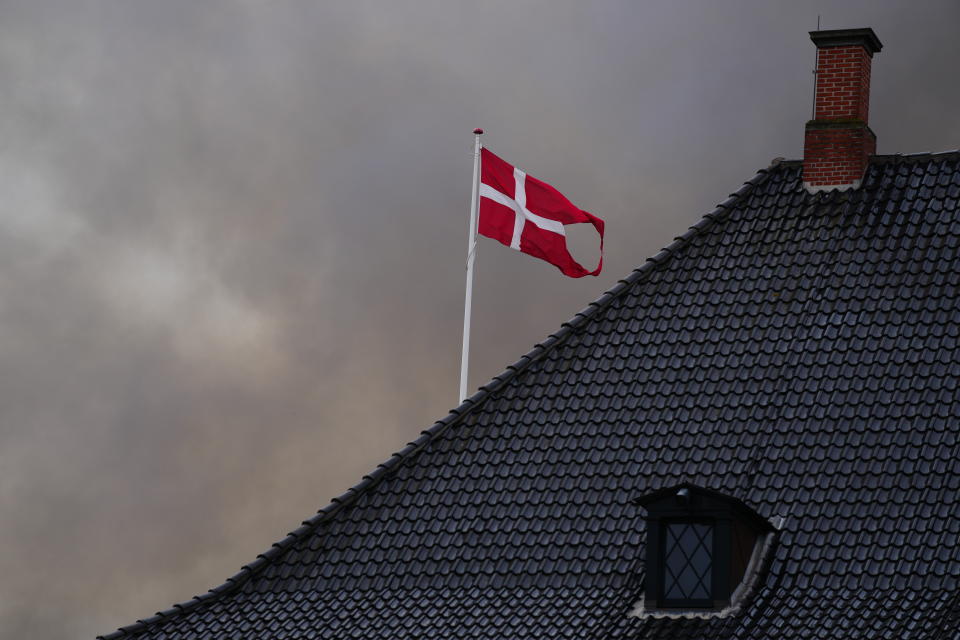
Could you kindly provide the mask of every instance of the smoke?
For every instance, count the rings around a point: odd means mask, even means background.
[[[606,266],[601,277],[569,281],[548,265],[482,240],[478,253],[471,387],[479,386],[684,230],[775,156],[799,157],[810,102],[813,47],[806,34],[821,13],[824,28],[873,26],[886,47],[875,59],[872,122],[881,152],[937,150],[960,147],[960,89],[953,79],[960,12],[954,3],[845,3],[842,7],[761,2],[488,2],[348,3],[47,0],[0,3],[0,517],[0,636],[66,638],[107,632],[216,585],[456,405],[472,128],[486,127],[485,144],[608,221]],[[574,248],[587,264],[596,258],[589,233]]]

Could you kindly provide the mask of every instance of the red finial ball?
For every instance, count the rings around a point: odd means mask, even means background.
[[[480,135],[484,133],[483,129],[481,128],[477,128],[472,132],[476,135]]]

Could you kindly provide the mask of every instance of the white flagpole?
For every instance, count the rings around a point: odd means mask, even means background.
[[[477,239],[478,198],[480,172],[480,152],[481,148],[480,137],[483,133],[482,129],[478,128],[474,130],[475,137],[472,193],[471,200],[470,223],[468,238],[468,252],[466,266],[466,286],[464,312],[464,319],[459,396],[461,404],[466,398],[468,386],[468,367],[473,280],[473,270],[476,253]]]

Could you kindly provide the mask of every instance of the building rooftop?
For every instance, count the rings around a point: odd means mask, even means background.
[[[351,489],[222,585],[199,597],[104,637],[112,639],[317,638],[523,639],[644,638],[937,638],[960,627],[960,428],[960,151],[947,153],[872,157],[858,189],[811,192],[804,188],[801,161],[775,161],[689,230]],[[742,608],[728,615],[634,615],[644,590],[646,525],[638,497],[685,482],[728,495],[777,525],[768,561]]]

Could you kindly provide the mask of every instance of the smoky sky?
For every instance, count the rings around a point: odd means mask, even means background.
[[[551,266],[482,239],[477,260],[471,388],[485,383],[692,224],[776,157],[799,158],[812,94],[813,28],[874,27],[885,47],[874,59],[871,121],[881,153],[934,151],[960,148],[960,86],[957,82],[959,6],[956,2],[503,2],[139,1],[31,0],[0,5],[0,637],[60,639],[102,634],[216,586],[456,406],[473,127],[485,127],[484,143],[607,221],[606,266],[600,278],[567,279]],[[597,259],[594,237],[576,233],[575,251],[585,264]]]

